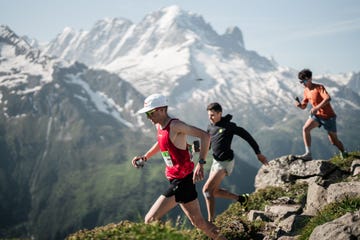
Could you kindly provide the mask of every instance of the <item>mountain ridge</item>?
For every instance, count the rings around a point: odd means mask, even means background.
[[[213,52],[220,57],[224,54],[230,57],[236,52],[243,55],[248,64],[256,57],[262,61],[261,69],[267,69],[271,68],[271,63],[265,58],[261,57],[254,52],[245,50],[241,30],[234,26],[232,30],[228,30],[222,35],[217,34],[212,28],[201,16],[182,10],[174,5],[160,10],[145,16],[141,22],[128,27],[128,31],[123,36],[115,47],[110,44],[106,44],[99,48],[108,53],[110,48],[113,48],[113,53],[107,57],[107,60],[103,60],[95,55],[89,58],[86,51],[86,56],[80,56],[83,50],[76,45],[62,44],[61,39],[52,41],[49,45],[51,48],[56,49],[56,42],[59,42],[59,50],[63,53],[67,53],[68,56],[61,55],[61,57],[70,60],[77,60],[91,66],[103,68],[117,73],[121,72],[120,76],[131,81],[137,89],[143,93],[151,90],[146,84],[149,80],[148,74],[164,76],[154,83],[153,88],[157,88],[164,83],[170,81],[177,81],[171,75],[177,76],[179,71],[184,76],[188,75],[192,76],[191,67],[194,63],[198,49],[205,48]],[[100,38],[98,33],[93,36],[82,40],[85,45],[92,45],[92,40]],[[44,54],[56,55],[57,50],[49,51],[50,47],[45,47]],[[173,64],[167,60],[169,57],[174,60],[180,59]],[[208,74],[201,76],[193,77],[207,79]],[[97,28],[96,25],[89,31],[95,33]],[[69,57],[71,52],[78,57]],[[140,65],[131,71],[134,64]],[[158,65],[165,65],[157,71]],[[66,49],[62,48],[61,45],[67,45]],[[139,70],[139,66],[142,68],[143,74]],[[252,64],[252,66],[261,66],[258,64]],[[75,37],[73,41],[80,41]],[[115,35],[119,38],[121,34]],[[91,60],[96,57],[96,61]]]
[[[181,115],[185,114],[184,110],[188,104],[195,104],[195,111],[205,109],[197,102],[210,102],[216,99],[222,102],[225,109],[233,110],[245,104],[252,104],[262,111],[266,111],[269,106],[292,100],[301,90],[296,79],[296,72],[289,68],[278,66],[276,62],[260,56],[254,51],[245,50],[241,30],[237,27],[232,27],[233,31],[228,30],[222,35],[217,34],[200,16],[183,10],[175,6],[170,6],[145,16],[139,23],[131,25],[131,31],[126,33],[113,52],[117,52],[119,48],[128,53],[122,51],[121,55],[114,59],[115,53],[108,57],[106,62],[98,60],[96,65],[92,65],[82,57],[71,58],[72,61],[83,61],[93,67],[99,67],[115,73],[132,83],[134,87],[144,94],[161,91],[169,97],[169,102],[178,109]],[[285,109],[279,112],[279,108],[271,109],[279,115],[281,120],[284,116],[284,111],[293,114],[297,112],[295,108]],[[76,46],[68,45],[68,52],[77,50]],[[196,124],[202,123],[205,119],[198,120],[190,118]],[[162,18],[166,18],[170,22],[163,24]],[[110,45],[103,45],[99,49],[104,49]],[[56,39],[50,45],[56,46]],[[184,29],[188,24],[192,27]],[[89,39],[97,39],[96,35]],[[48,50],[46,54],[53,54]],[[347,79],[352,77],[343,75]],[[159,32],[166,35],[162,37]],[[341,79],[339,74],[336,79]],[[123,42],[127,42],[125,48]],[[265,117],[259,115],[260,119]],[[132,44],[129,39],[133,40]]]

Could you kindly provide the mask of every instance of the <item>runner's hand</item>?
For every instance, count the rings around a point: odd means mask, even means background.
[[[319,109],[315,107],[311,109],[310,112],[312,114],[316,115]]]
[[[146,160],[146,157],[144,156],[135,156],[132,160],[131,162],[134,167],[137,168],[142,167],[138,165],[137,165],[136,161],[141,160],[139,159]]]
[[[204,169],[202,165],[203,164],[200,164],[198,163],[195,168],[193,176],[193,182],[196,183],[194,182],[200,181],[204,179]]]
[[[269,165],[266,157],[262,154],[257,154],[257,157],[260,162],[265,165]]]

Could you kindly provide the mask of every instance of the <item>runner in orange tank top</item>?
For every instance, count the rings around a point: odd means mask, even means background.
[[[305,148],[305,154],[296,156],[298,158],[305,160],[312,160],[311,147],[311,137],[310,133],[312,129],[323,126],[325,130],[327,130],[329,141],[334,145],[340,150],[340,154],[342,158],[348,157],[346,152],[342,143],[337,137],[336,120],[336,115],[330,103],[331,98],[323,85],[317,84],[312,82],[312,72],[308,69],[304,69],[298,73],[299,82],[305,87],[304,92],[304,96],[302,101],[297,101],[294,105],[302,109],[306,109],[308,102],[312,105],[310,112],[310,116],[303,126],[303,137]]]

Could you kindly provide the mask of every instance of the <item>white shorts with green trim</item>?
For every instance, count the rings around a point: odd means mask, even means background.
[[[227,177],[228,176],[230,176],[234,168],[235,162],[232,158],[232,160],[222,161],[218,161],[215,159],[213,159],[211,169],[210,171],[212,172],[216,172],[221,170],[224,169],[225,169]]]

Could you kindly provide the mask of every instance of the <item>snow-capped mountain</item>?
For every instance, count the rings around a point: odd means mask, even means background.
[[[17,87],[25,81],[26,81],[27,76],[35,75],[39,76],[33,78],[32,88],[23,89],[19,91],[30,92],[36,91],[37,87],[45,84],[50,81],[54,65],[57,61],[50,61],[49,57],[45,56],[40,56],[40,51],[31,47],[23,38],[19,38],[9,27],[0,25],[0,54],[2,74],[0,80],[0,86],[8,85],[9,89]]]
[[[9,97],[14,101],[16,96],[19,101],[28,101],[41,92],[43,87],[55,82],[57,87],[70,83],[82,87],[79,93],[74,93],[78,99],[82,99],[87,106],[93,106],[95,110],[109,115],[113,117],[123,124],[131,128],[135,126],[132,122],[135,114],[133,109],[142,105],[142,97],[129,83],[125,82],[115,75],[102,71],[93,71],[78,63],[72,64],[60,59],[51,58],[43,54],[37,49],[32,47],[26,42],[25,38],[18,37],[9,27],[1,25],[0,30],[0,87],[2,90],[0,94],[0,103],[3,103],[4,114],[9,117],[24,114],[30,112],[19,112],[18,103],[12,106],[17,106],[17,111],[13,111],[9,106]],[[122,92],[127,92],[129,93],[119,97]],[[64,75],[58,78],[61,71]],[[36,111],[36,106],[31,107]],[[98,81],[92,85],[92,81]],[[88,74],[92,71],[92,75]]]
[[[79,61],[95,68],[101,68],[117,74],[128,81],[145,96],[155,92],[162,92],[169,96],[171,104],[179,114],[187,116],[190,121],[198,124],[206,120],[205,106],[212,101],[220,101],[227,111],[240,111],[242,116],[235,114],[235,118],[253,126],[257,124],[270,127],[275,123],[287,118],[288,114],[299,114],[298,110],[292,106],[294,96],[302,96],[302,86],[298,84],[297,71],[288,67],[281,67],[274,61],[261,56],[254,51],[246,50],[241,30],[236,27],[229,28],[224,34],[220,35],[199,15],[183,10],[176,6],[170,6],[145,16],[143,20],[136,24],[123,19],[107,19],[97,22],[90,31],[78,31],[66,29],[47,45],[44,50],[46,54],[59,56],[65,59],[73,61]],[[338,88],[344,87],[353,75],[349,74],[334,78],[326,77],[327,81],[333,81],[336,87],[328,90],[335,98]],[[193,116],[188,114],[188,107],[190,103],[193,112],[200,113]],[[359,110],[359,107],[352,104],[353,108]]]
[[[76,31],[68,27],[64,29],[62,33],[58,35],[56,39],[48,44],[43,50],[45,54],[50,54],[55,55],[61,58],[71,60],[76,59],[91,66],[95,65],[99,62],[106,62],[114,52],[113,52],[116,47],[128,30],[133,25],[130,21],[123,19],[105,19],[97,22],[90,31]],[[76,50],[72,49],[70,48],[75,48]]]
[[[79,61],[93,67],[105,69],[118,74],[129,81],[141,92],[145,95],[152,92],[162,91],[171,96],[176,92],[179,99],[188,98],[189,91],[199,90],[197,95],[201,96],[210,89],[219,89],[213,93],[222,97],[225,93],[220,90],[224,84],[231,88],[232,82],[239,82],[239,78],[246,82],[260,77],[248,72],[250,68],[254,73],[275,71],[277,67],[272,61],[260,56],[256,52],[246,50],[241,31],[236,27],[229,28],[223,35],[217,34],[207,22],[199,15],[184,11],[175,5],[147,15],[139,24],[132,24],[128,21],[121,19],[107,19],[97,22],[90,31],[78,31],[66,29],[43,50],[46,54],[59,56],[65,59]],[[201,85],[197,84],[196,79],[204,79]]]

